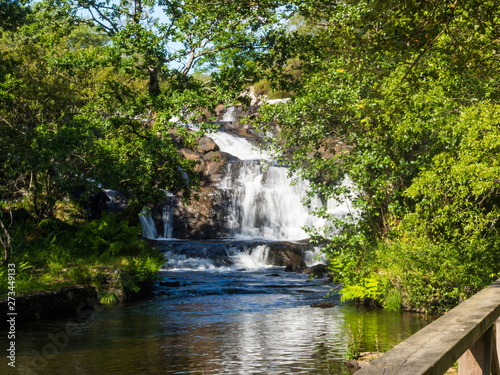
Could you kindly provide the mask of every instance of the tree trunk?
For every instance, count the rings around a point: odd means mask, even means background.
[[[160,90],[158,78],[158,67],[148,67],[149,75],[148,91],[151,96],[157,96],[160,92]]]
[[[0,242],[2,245],[4,249],[4,256],[2,262],[2,264],[6,263],[10,255],[11,251],[11,237],[9,233],[8,228],[6,228],[3,222],[0,217],[0,226],[3,232],[4,233],[0,233]],[[12,212],[11,214],[11,219],[12,217]]]

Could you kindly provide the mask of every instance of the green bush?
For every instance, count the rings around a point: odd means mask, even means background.
[[[104,214],[100,220],[70,225],[56,218],[42,220],[37,226],[33,220],[18,221],[13,231],[13,250],[10,262],[17,263],[16,283],[19,291],[46,290],[71,285],[95,285],[99,290],[108,279],[110,270],[124,268],[129,277],[123,286],[128,291],[137,293],[142,288],[151,287],[156,280],[159,269],[164,261],[163,255],[140,238],[140,229],[136,226],[131,226],[111,214]],[[2,281],[0,289],[3,293],[7,286]],[[0,272],[5,272],[3,267]]]
[[[103,214],[101,219],[85,223],[78,231],[75,238],[74,251],[82,255],[87,254],[94,254],[102,257],[113,256],[128,256],[137,254],[144,250],[144,242],[139,239],[140,233],[140,227],[130,227],[127,222],[118,220],[116,216],[112,214]]]
[[[164,261],[162,256],[151,257],[149,256],[140,256],[142,257],[132,258],[129,264],[125,267],[125,271],[130,277],[123,286],[125,290],[133,293],[137,293],[142,289],[150,289],[158,279],[158,272]]]

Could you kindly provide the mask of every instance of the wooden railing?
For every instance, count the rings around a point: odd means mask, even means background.
[[[427,374],[442,375],[458,360],[459,364],[458,375],[500,375],[499,360],[497,349],[500,345],[500,338],[498,321],[500,316],[500,278],[497,281],[459,305],[393,348],[358,371],[355,375],[420,375]]]

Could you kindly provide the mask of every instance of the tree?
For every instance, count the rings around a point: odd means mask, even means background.
[[[29,8],[23,5],[24,3],[23,1],[15,0],[3,0],[0,4],[0,29],[9,30],[14,30],[18,27],[26,23],[26,18],[30,10]]]
[[[281,70],[283,59],[300,56],[304,79],[293,89],[296,93],[289,105],[268,107],[259,120],[265,130],[277,124],[281,136],[275,150],[283,157],[293,155],[287,162],[296,169],[306,166],[301,175],[313,181],[315,190],[328,198],[350,189],[341,187],[342,176],[347,172],[354,183],[354,204],[360,213],[357,220],[340,221],[332,218],[332,223],[342,230],[334,236],[326,249],[344,284],[344,297],[361,297],[384,292],[384,288],[396,286],[406,292],[426,294],[417,302],[429,305],[437,295],[450,297],[450,301],[469,295],[488,283],[500,264],[493,255],[497,224],[492,203],[496,198],[489,189],[470,200],[487,204],[478,210],[468,211],[469,218],[493,225],[488,231],[484,225],[477,226],[473,236],[451,230],[458,223],[450,217],[440,222],[441,228],[428,224],[436,207],[446,207],[443,190],[447,185],[433,185],[434,191],[411,187],[436,172],[439,158],[446,153],[457,164],[456,146],[467,140],[467,132],[457,132],[455,128],[469,110],[488,107],[491,112],[499,98],[497,45],[499,38],[498,6],[495,2],[425,1],[397,1],[377,2],[361,1],[339,2],[308,1],[298,4],[300,13],[311,26],[308,33],[293,32],[283,36],[272,52],[274,60],[267,64],[277,85],[293,84]],[[449,268],[447,278],[441,273],[419,280],[423,287],[417,292],[411,285],[417,278],[400,278],[404,268],[401,252],[411,249],[409,238],[424,239],[429,246],[440,249],[449,240],[452,232],[453,244],[486,236],[489,244],[481,247],[485,259],[494,260],[487,273],[475,272],[474,281],[464,276],[474,267],[480,269],[480,263],[471,257],[472,267]],[[474,123],[466,123],[481,133],[488,132],[486,119],[478,115]],[[418,213],[419,231],[409,233],[405,224]],[[441,260],[457,265],[452,259],[458,252],[441,252]],[[488,146],[489,157],[495,157],[496,150]],[[462,204],[465,197],[457,196],[453,200]],[[442,281],[438,286],[432,282],[440,277]],[[436,236],[441,230],[448,236]],[[372,294],[367,285],[375,286]],[[325,153],[335,147],[337,152]],[[421,267],[419,276],[426,273]]]
[[[53,216],[60,205],[77,199],[76,191],[85,191],[87,196],[104,187],[123,191],[129,200],[131,209],[138,211],[143,204],[162,196],[160,189],[188,191],[197,184],[197,177],[192,170],[193,162],[185,159],[178,153],[171,133],[176,128],[191,142],[208,127],[213,127],[207,114],[217,105],[238,96],[247,79],[232,63],[245,67],[248,59],[268,42],[269,25],[277,18],[274,1],[259,2],[225,3],[209,6],[203,2],[155,1],[60,1],[36,2],[27,23],[2,20],[0,47],[0,180],[2,209],[23,205],[38,222]],[[220,68],[209,81],[198,80],[190,73],[202,62],[207,69]],[[201,117],[200,132],[188,131],[183,125]],[[165,20],[161,22],[150,15],[154,6],[162,10]],[[4,244],[9,243],[8,226],[2,225]],[[172,49],[170,42],[179,42],[183,46],[177,50]],[[18,3],[10,2],[7,7],[15,6],[20,9]],[[248,64],[246,72],[252,72],[252,64]],[[179,65],[175,68],[170,64],[177,61]],[[171,121],[175,115],[179,121]]]

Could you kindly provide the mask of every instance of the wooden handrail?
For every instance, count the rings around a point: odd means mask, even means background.
[[[460,357],[459,366],[459,375],[490,374],[490,366],[492,364],[491,373],[500,375],[498,355],[496,349],[497,345],[495,337],[494,325],[500,316],[500,278],[492,284],[445,314],[358,371],[355,375],[422,375],[426,374],[443,375]]]

